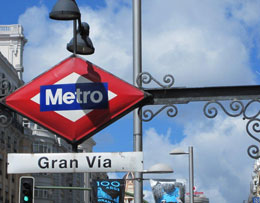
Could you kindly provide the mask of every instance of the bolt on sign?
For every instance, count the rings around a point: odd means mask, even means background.
[[[135,108],[141,105],[146,97],[145,93],[141,90],[109,73],[88,61],[75,56],[71,56],[19,89],[5,98],[4,103],[10,108],[64,138],[72,144],[79,144],[110,124],[128,113]]]

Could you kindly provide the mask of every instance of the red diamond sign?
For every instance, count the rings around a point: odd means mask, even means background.
[[[140,105],[140,103],[144,100],[145,96],[144,92],[96,66],[93,64],[78,57],[73,56],[66,59],[32,81],[5,98],[5,104],[16,111],[66,139],[73,144],[79,144],[83,141]]]

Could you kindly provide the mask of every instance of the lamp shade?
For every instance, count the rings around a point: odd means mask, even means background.
[[[51,19],[60,20],[72,20],[79,19],[81,14],[80,13],[79,9],[75,1],[76,0],[58,0],[56,4],[54,6],[52,10],[49,15],[49,16]]]
[[[171,155],[178,155],[189,154],[189,153],[184,151],[181,149],[175,149],[171,151],[170,154]]]
[[[173,169],[168,165],[161,163],[157,163],[159,164],[156,164],[152,166],[147,170],[143,171],[143,173],[173,173]]]
[[[91,40],[89,37],[89,26],[87,23],[83,22],[81,25],[80,30],[77,31],[77,46],[76,53],[79,54],[85,55],[89,55],[93,54],[95,50]],[[74,52],[74,38],[72,38],[70,42],[67,45],[67,50],[71,52]]]

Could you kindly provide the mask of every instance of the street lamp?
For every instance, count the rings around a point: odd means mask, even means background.
[[[193,148],[192,146],[188,146],[190,147],[188,148],[189,152],[186,152],[180,149],[176,149],[171,151],[170,154],[171,155],[179,155],[188,154],[189,156],[189,187],[190,199],[190,203],[194,203],[194,190],[193,192],[194,184],[194,173],[193,156]]]
[[[152,173],[150,174],[154,173],[158,174],[165,173],[172,173],[174,172],[172,168],[168,165],[161,163],[157,163],[159,164],[156,164],[152,166],[147,170],[143,170],[142,174],[143,173],[148,174]]]
[[[95,50],[91,41],[89,37],[89,26],[87,23],[83,22],[81,24],[81,14],[79,9],[75,0],[58,0],[58,1],[54,6],[52,10],[49,15],[50,18],[56,20],[73,20],[73,37],[71,41],[67,44],[67,50],[74,53],[74,55],[78,54],[87,55],[93,54]],[[78,31],[77,28],[77,19],[78,21]]]
[[[79,19],[81,15],[78,7],[75,1],[73,0],[58,0],[58,1],[54,6],[52,10],[49,15],[50,18],[56,20],[75,20]]]
[[[88,55],[93,54],[95,49],[94,48],[92,42],[89,37],[89,26],[86,22],[82,22],[81,25],[77,31],[76,38],[77,39],[76,46],[76,52],[77,54]],[[67,45],[67,50],[71,52],[74,52],[74,41],[75,35]]]

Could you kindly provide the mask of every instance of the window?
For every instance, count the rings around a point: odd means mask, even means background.
[[[7,141],[7,147],[10,148],[11,146],[11,140],[10,136],[6,137],[8,138]]]
[[[4,160],[0,159],[0,175],[2,175],[2,169],[3,161]]]
[[[36,153],[49,153],[53,152],[52,145],[47,143],[37,142],[36,141],[33,145],[33,152]]]
[[[23,122],[23,126],[29,128],[30,126],[29,120],[25,120],[24,118]]]
[[[13,145],[14,149],[14,152],[17,152],[17,142],[18,141],[14,140],[14,147]]]
[[[11,202],[14,203],[15,203],[14,199],[15,199],[14,195],[12,194],[11,198]]]
[[[6,192],[5,202],[8,203],[9,203],[8,198],[9,200],[8,192]]]
[[[3,145],[5,142],[5,135],[4,131],[1,131],[0,140],[0,141]]]
[[[35,191],[35,197],[40,198],[46,199],[50,198],[49,191],[44,189],[35,189],[34,193]]]

